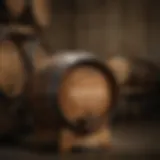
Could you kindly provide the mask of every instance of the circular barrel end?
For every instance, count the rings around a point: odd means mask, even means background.
[[[118,83],[120,84],[124,84],[128,79],[130,75],[130,64],[127,58],[126,57],[118,56],[112,56],[114,57],[110,57],[106,62],[107,65],[112,71],[117,80]]]
[[[49,0],[33,0],[32,5],[32,11],[36,22],[39,27],[44,28],[48,28],[51,24],[51,19],[52,15],[51,17],[52,13],[51,6],[52,5]]]
[[[77,124],[78,122],[82,122],[82,120],[89,124],[89,126],[87,127],[95,128],[96,124],[99,120],[96,123],[96,119],[105,119],[101,117],[106,117],[106,113],[109,111],[113,104],[115,99],[117,90],[116,85],[114,78],[109,70],[104,66],[95,61],[92,63],[84,63],[77,65],[76,65],[67,71],[63,77],[61,85],[59,91],[59,105],[63,114],[64,117],[70,122],[74,124]],[[87,122],[91,120],[93,124]]]
[[[5,4],[7,9],[12,17],[17,19],[18,18],[20,17],[23,12],[25,8],[25,0],[13,0],[15,1],[11,0],[5,0]]]
[[[22,91],[23,86],[25,82],[25,75],[23,65],[20,58],[19,57],[19,50],[15,44],[11,41],[1,41],[0,46],[0,60],[6,63],[0,63],[1,72],[0,73],[0,85],[4,92],[10,97],[15,97],[19,95]]]

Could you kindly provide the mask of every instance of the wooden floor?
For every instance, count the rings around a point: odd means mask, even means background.
[[[105,158],[105,160],[108,156],[115,157],[128,156],[133,157],[141,155],[146,156],[148,159],[152,153],[160,153],[160,129],[159,125],[152,123],[140,123],[137,125],[126,125],[114,127],[112,130],[113,135],[112,144],[113,144],[112,149],[108,152],[101,154],[103,153],[92,153],[77,155],[70,155],[63,158],[76,159],[82,158],[91,159],[96,159],[101,157],[101,159]],[[48,160],[58,157],[51,153],[49,154],[44,153],[40,154],[35,153],[18,149],[13,147],[7,148],[3,148],[3,146],[0,150],[0,160],[33,160]]]

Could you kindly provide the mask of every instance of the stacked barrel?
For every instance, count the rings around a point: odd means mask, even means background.
[[[35,129],[32,135],[25,141],[31,144],[30,145],[34,146],[34,142],[36,141],[35,145],[39,144],[39,146],[47,141],[50,142],[52,141],[59,145],[60,152],[69,151],[73,148],[77,147],[82,148],[98,148],[96,147],[108,148],[110,137],[109,139],[108,117],[107,117],[117,98],[117,86],[114,77],[110,71],[104,64],[91,54],[86,52],[70,51],[66,52],[59,52],[54,54],[49,65],[47,65],[38,73],[33,76],[31,81],[30,88],[28,88],[30,107],[35,119],[34,128]]]
[[[43,46],[43,40],[39,38],[39,34],[50,26],[52,21],[52,5],[50,0],[2,0],[5,15],[2,21],[0,39],[0,134],[0,143],[5,140],[13,140],[19,145],[27,147],[29,149],[47,149],[51,148],[51,151],[57,151],[61,153],[80,150],[109,149],[111,143],[110,120],[118,122],[145,118],[150,120],[159,118],[159,105],[160,88],[159,71],[158,67],[148,60],[122,55],[115,55],[107,58],[106,62],[93,54],[85,51],[71,50],[58,51],[54,53],[49,53],[49,50]]]
[[[21,0],[13,1],[7,0],[3,2],[8,14],[8,21],[4,28],[9,28],[1,38],[0,47],[0,109],[0,122],[0,135],[2,140],[5,137],[13,139],[20,145],[30,148],[38,149],[51,147],[52,151],[56,148],[60,152],[70,152],[76,148],[83,149],[109,149],[110,141],[109,115],[116,102],[118,90],[116,81],[111,71],[105,64],[105,63],[93,54],[85,51],[58,51],[51,56],[42,45],[42,41],[37,38],[40,30],[46,29],[51,23],[50,17],[51,15],[49,1],[43,0],[37,0],[29,1]],[[28,9],[31,13],[33,21],[28,18]]]
[[[18,133],[21,129],[21,124],[25,117],[26,113],[26,111],[24,111],[24,107],[26,100],[24,100],[25,96],[25,91],[29,81],[30,77],[33,73],[33,71],[37,71],[39,67],[38,64],[39,63],[46,58],[45,51],[41,46],[37,44],[38,45],[33,46],[33,42],[29,41],[29,42],[24,40],[24,41],[20,43],[19,41],[21,38],[19,39],[20,35],[10,35],[5,39],[1,40],[0,45],[0,62],[1,60],[0,67],[0,102],[1,114],[0,118],[1,120],[0,135],[3,137],[0,139],[4,139],[6,136],[11,138],[12,137],[16,135],[18,135]],[[31,43],[33,49],[28,50],[27,52],[27,48],[31,47]]]
[[[43,31],[48,29],[52,22],[52,9],[51,0],[2,0],[5,15],[2,21],[0,33],[0,101],[0,143],[5,140],[10,140],[21,146],[27,147],[29,149],[47,149],[51,148],[51,151],[66,152],[86,150],[101,149],[108,150],[111,144],[110,120],[116,122],[141,119],[159,119],[159,105],[160,88],[159,71],[158,67],[148,60],[137,58],[132,56],[116,55],[109,57],[105,61],[96,56],[92,53],[84,51],[70,50],[58,51],[54,53],[49,53],[49,50],[43,46],[43,40],[39,38],[39,34]]]
[[[160,103],[159,99],[160,93],[160,81],[159,76],[160,72],[159,67],[150,60],[148,59],[133,56],[121,55],[115,55],[108,58],[106,63],[112,71],[116,78],[120,88],[120,92],[118,105],[115,110],[113,114],[113,115],[115,122],[126,121],[145,121],[155,121],[159,120],[160,111],[159,108]]]
[[[32,117],[32,122],[30,125],[31,131],[31,135],[26,137],[23,143],[24,144],[37,147],[45,145],[47,143],[59,144],[61,150],[64,151],[70,150],[74,147],[92,147],[92,137],[90,137],[93,133],[97,134],[93,138],[95,142],[94,147],[101,146],[105,148],[108,146],[109,134],[109,130],[107,122],[108,121],[107,116],[115,101],[117,96],[117,88],[115,80],[110,70],[106,68],[104,64],[97,59],[91,54],[75,51],[55,53],[56,54],[49,58],[39,51],[37,54],[35,49],[32,57],[33,70],[26,70],[24,62],[19,55],[20,52],[14,43],[8,41],[3,43],[1,55],[3,59],[7,62],[2,64],[1,68],[5,68],[1,75],[1,82],[2,94],[6,96],[8,100],[13,99],[13,103],[9,104],[2,104],[1,108],[4,108],[8,118],[5,115],[6,121],[10,121],[9,126],[2,126],[2,135],[8,134],[14,132],[16,124],[17,130],[27,125],[30,117]],[[23,113],[28,113],[25,119],[21,116],[22,112],[18,112],[23,110]],[[69,136],[74,140],[70,141],[66,136],[66,132],[70,132]],[[25,103],[27,99],[28,104]]]
[[[52,1],[46,0],[33,0],[29,1],[25,0],[14,0],[16,1],[8,0],[2,0],[1,2],[3,6],[2,10],[3,9],[5,13],[3,20],[4,19],[6,19],[5,22],[12,23],[16,23],[31,24],[31,25],[33,24],[40,28],[45,28],[50,25],[51,21],[51,13],[50,2]]]

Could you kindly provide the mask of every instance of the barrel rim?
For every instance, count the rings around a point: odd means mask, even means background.
[[[109,112],[113,109],[117,101],[118,95],[119,90],[118,87],[116,80],[112,73],[110,69],[105,66],[102,61],[92,58],[94,59],[87,59],[85,60],[83,59],[70,66],[67,66],[67,73],[73,70],[82,65],[85,66],[90,66],[97,69],[98,70],[103,74],[105,79],[107,79],[111,85],[111,92],[112,98],[109,106],[106,111]],[[66,126],[78,134],[79,134],[79,127],[70,121],[68,119],[64,114],[62,108],[61,110],[59,99],[57,94],[55,98],[55,100],[54,98],[57,107],[56,108],[58,109],[56,109],[61,118]],[[61,82],[63,82],[63,78],[65,75],[64,73],[64,76],[62,75],[59,81],[57,89],[58,91],[59,89]],[[65,73],[65,71],[62,72]],[[65,69],[66,71],[66,68]]]
[[[120,58],[124,59],[128,64],[129,62],[131,70],[135,68],[134,67],[133,64],[137,64],[137,63],[141,65],[142,66],[147,66],[150,70],[151,73],[153,71],[155,77],[157,77],[156,82],[157,83],[159,84],[159,77],[157,76],[160,72],[160,67],[152,60],[148,58],[150,57],[144,57],[131,55],[121,54],[113,54],[115,55],[111,55],[106,59],[111,60],[118,57],[119,58]],[[131,74],[131,75],[128,79],[127,81],[129,81],[133,79],[133,74]],[[108,67],[108,64],[107,65]]]

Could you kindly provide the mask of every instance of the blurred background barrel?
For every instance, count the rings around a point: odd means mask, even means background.
[[[49,141],[58,139],[52,136],[57,134],[58,130],[67,129],[72,132],[73,136],[78,135],[79,139],[83,139],[82,137],[98,131],[105,128],[107,133],[105,133],[108,138],[108,130],[107,123],[108,125],[109,112],[115,104],[117,96],[118,89],[114,77],[109,69],[100,61],[96,57],[91,54],[87,52],[71,51],[67,51],[65,52],[58,52],[53,55],[51,61],[48,66],[45,66],[39,73],[35,74],[31,83],[30,88],[28,88],[28,93],[30,97],[31,105],[31,109],[33,113],[35,120],[35,136],[39,136],[39,140],[44,143],[44,139]],[[70,150],[77,142],[75,141],[71,141],[69,147],[65,150],[69,149]],[[67,142],[65,143],[63,142],[69,140],[64,138],[63,139],[63,135],[59,143],[63,143],[63,144],[68,146]],[[97,141],[97,146],[99,146],[102,141]],[[108,139],[106,140],[104,139],[103,143],[108,143]],[[65,148],[62,144],[61,149]]]
[[[34,40],[33,37],[30,40],[28,36],[17,34],[7,34],[6,38],[2,39],[0,42],[0,59],[2,63],[0,63],[0,68],[1,72],[0,73],[0,119],[1,123],[0,128],[0,137],[1,135],[3,140],[5,136],[10,136],[14,141],[19,136],[18,131],[26,130],[22,133],[27,132],[27,127],[28,123],[27,119],[29,119],[28,115],[26,108],[27,104],[25,95],[25,91],[27,87],[28,82],[30,78],[34,72],[38,71],[44,64],[47,58],[46,52],[45,51],[38,41]]]
[[[0,42],[0,58],[2,63],[0,63],[1,72],[0,73],[0,93],[1,91],[0,100],[0,128],[0,134],[2,137],[1,141],[6,136],[12,137],[14,134],[19,128],[21,121],[19,121],[19,116],[18,118],[17,112],[21,107],[21,95],[23,92],[23,88],[26,82],[26,75],[25,70],[23,64],[19,55],[19,50],[17,46],[12,41],[8,40],[4,40]]]
[[[122,117],[130,119],[138,118],[139,119],[144,119],[148,120],[159,119],[159,112],[160,114],[159,108],[160,102],[158,97],[160,96],[160,77],[159,79],[160,72],[159,68],[153,63],[150,61],[146,59],[136,58],[132,56],[128,56],[117,55],[113,56],[110,56],[107,61],[107,64],[114,74],[117,79],[118,82],[121,89],[120,105],[117,109],[117,110]]]
[[[30,1],[24,0],[14,0],[16,1],[8,0],[4,0],[4,3],[6,7],[6,12],[7,10],[10,18],[10,20],[11,20],[15,22],[17,21],[25,23],[31,23],[35,24],[41,28],[43,28],[48,27],[51,23],[51,8],[50,1],[48,0],[34,0]]]
[[[3,89],[6,94],[12,96],[16,96],[21,93],[23,86],[25,82],[25,70],[23,66],[23,62],[21,60],[19,55],[20,55],[18,47],[12,41],[8,40],[4,40],[0,42],[1,46],[1,61],[3,61],[4,62],[0,64],[1,66],[1,70],[2,70],[0,78],[1,89]]]

